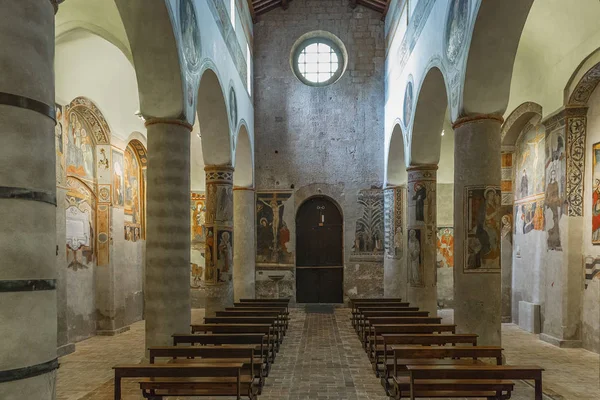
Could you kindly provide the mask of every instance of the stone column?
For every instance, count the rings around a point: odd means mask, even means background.
[[[151,119],[146,122],[148,143],[147,196],[147,226],[145,290],[146,347],[172,345],[172,333],[189,333],[191,319],[190,292],[190,133],[193,127],[184,121],[164,119]]]
[[[437,242],[436,231],[436,177],[437,165],[420,165],[408,167],[408,183],[407,198],[408,202],[407,221],[407,263],[408,301],[433,315],[437,315],[437,279],[436,246]]]
[[[458,332],[467,333],[475,333],[479,335],[478,343],[482,345],[501,345],[501,268],[500,264],[501,244],[501,196],[500,183],[501,179],[500,134],[502,117],[494,115],[480,115],[459,119],[453,126],[455,131],[454,216],[455,235],[454,248],[455,259],[454,276],[454,293],[455,303],[454,320]]]
[[[406,256],[405,245],[406,241],[405,228],[405,218],[406,186],[388,187],[384,189],[384,223],[385,227],[384,256],[384,297],[406,298],[406,290],[407,286],[406,277]]]
[[[0,397],[7,400],[26,399],[54,399],[57,359],[56,222],[56,189],[54,131],[55,122],[54,53],[54,4],[47,0],[1,1],[0,8],[0,62],[2,69],[0,76],[0,129],[1,135],[0,162],[0,257],[0,373],[3,378],[0,384]]]
[[[212,165],[205,167],[206,179],[206,211],[205,222],[206,232],[205,257],[205,280],[206,300],[205,311],[207,316],[212,316],[217,311],[233,304],[233,286],[232,282],[233,264],[233,167],[229,165]]]
[[[513,181],[514,173],[513,164],[514,148],[503,148],[501,156],[501,171],[502,179],[501,183],[502,197],[502,204],[501,221],[502,225],[501,236],[501,271],[502,315],[501,319],[503,323],[508,323],[512,322],[512,271],[513,265],[512,261],[513,251],[513,233],[514,229],[513,212],[514,202]]]
[[[255,248],[255,190],[252,188],[236,187],[233,190],[233,203],[234,211],[233,215],[234,237],[233,244],[235,242],[233,260],[233,281],[234,299],[237,301],[242,298],[255,298],[255,257],[256,253]]]

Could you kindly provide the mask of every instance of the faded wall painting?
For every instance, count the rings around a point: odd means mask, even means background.
[[[516,155],[515,199],[520,200],[537,194],[544,193],[545,157],[545,144],[546,136],[542,125],[532,126],[530,125],[525,132],[521,135],[516,144]]]
[[[143,222],[142,203],[143,199],[142,195],[143,179],[141,172],[141,168],[137,157],[132,148],[128,146],[125,151],[124,156],[124,173],[123,179],[124,193],[125,240],[135,242],[143,238]]]
[[[259,192],[256,196],[256,220],[257,226],[256,230],[257,250],[256,262],[264,264],[276,264],[293,265],[294,261],[294,254],[290,247],[290,242],[291,236],[288,224],[284,219],[284,211],[286,207],[293,207],[291,200],[292,192]]]
[[[413,228],[412,228],[408,230],[408,258],[407,262],[409,283],[413,287],[420,287],[424,286],[424,268],[423,261],[422,230]]]
[[[525,235],[535,230],[538,231],[542,231],[545,229],[544,206],[544,194],[535,196],[531,199],[527,199],[526,201],[519,201],[515,203],[515,209],[514,213],[515,219],[515,234],[521,234]]]
[[[206,282],[215,283],[217,282],[217,276],[215,254],[215,235],[214,237],[215,229],[211,226],[206,227],[205,251],[204,258],[205,258],[204,279]]]
[[[402,257],[404,232],[403,231],[403,211],[402,207],[404,199],[402,187],[393,187],[384,189],[384,202],[385,206],[384,219],[385,235],[384,240],[385,254],[387,258],[398,258]]]
[[[584,258],[585,270],[585,288],[586,290],[593,279],[600,279],[600,258],[596,257],[589,256]]]
[[[448,16],[445,35],[446,41],[446,54],[448,61],[453,64],[457,62],[465,46],[469,19],[469,0],[452,0],[449,11]]]
[[[229,230],[221,230],[218,232],[217,249],[217,253],[216,257],[217,261],[217,282],[226,282],[232,280],[233,262],[233,233]]]
[[[500,252],[501,216],[501,192],[500,187],[492,186],[466,186],[464,195],[465,207],[465,259],[464,272],[500,272]]]
[[[438,227],[437,232],[437,268],[453,268],[454,264],[454,227]]]
[[[205,225],[204,227],[206,216],[206,199],[204,193],[191,192],[191,205],[190,209],[191,215],[191,243],[192,249],[200,250],[204,250],[204,246],[206,238]]]
[[[123,153],[117,150],[113,149],[112,152],[112,167],[113,165],[111,184],[112,182],[113,195],[112,197],[114,206],[124,206],[124,192],[125,188],[124,179],[124,158]]]
[[[64,186],[66,183],[66,170],[64,149],[63,110],[63,106],[56,104],[56,114],[55,137],[56,165],[56,178],[58,186]]]
[[[352,250],[352,256],[374,256],[378,258],[383,256],[384,224],[384,194],[382,189],[365,189],[358,192],[358,203],[362,209],[361,215],[356,222],[354,244]]]
[[[91,132],[88,128],[83,118],[79,116],[76,112],[72,111],[68,113],[67,130],[64,140],[64,148],[66,151],[66,170],[68,175],[72,175],[88,181],[93,180],[95,175],[94,170],[95,163],[94,144],[91,136]]]
[[[566,213],[565,193],[566,183],[566,170],[564,134],[562,129],[555,129],[547,135],[546,142],[545,186],[545,192],[544,201],[545,211],[544,215],[547,234],[547,242],[548,250],[562,251],[559,222],[562,215]]]
[[[600,244],[600,143],[593,144],[592,153],[592,214],[592,242],[595,246]]]
[[[411,119],[413,104],[413,84],[410,77],[405,90],[405,93],[403,107],[403,119],[405,127],[409,126]]]
[[[67,178],[67,183],[68,191],[66,195],[66,235],[67,267],[75,271],[82,269],[87,269],[93,266],[95,251],[95,222],[95,207],[93,195],[88,187],[79,180],[72,178]]]

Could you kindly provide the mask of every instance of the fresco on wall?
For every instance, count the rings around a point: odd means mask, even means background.
[[[201,41],[194,4],[192,0],[181,0],[179,6],[179,13],[180,25],[183,47],[183,53],[188,72],[194,74],[198,72],[200,67],[201,51]]]
[[[112,174],[113,202],[113,206],[124,206],[124,192],[125,188],[124,179],[124,158],[123,153],[114,149],[112,151],[112,163],[113,167]]]
[[[124,228],[125,240],[135,242],[141,239],[143,235],[142,231],[143,227],[142,220],[142,180],[141,169],[137,157],[132,149],[129,145],[125,150],[123,163],[124,163],[123,179],[124,211],[125,223]]]
[[[454,265],[454,227],[438,227],[437,232],[437,268],[452,268]]]
[[[217,281],[216,261],[214,257],[215,255],[215,246],[214,227],[210,226],[206,228],[205,250],[204,259],[205,257],[204,280],[209,283],[216,283]]]
[[[292,192],[262,192],[256,194],[257,252],[256,263],[281,264],[294,264],[294,254],[290,249],[290,231],[286,221],[283,219],[285,207],[292,206],[288,201],[292,197]]]
[[[592,214],[592,242],[595,246],[600,244],[600,143],[593,144],[592,153]]]
[[[64,139],[66,154],[66,168],[67,174],[79,177],[86,180],[93,180],[94,176],[94,167],[95,163],[94,158],[94,145],[91,137],[81,117],[75,112],[68,113],[68,125],[66,135]]]
[[[358,192],[358,203],[362,209],[361,215],[356,222],[355,235],[354,244],[352,250],[354,256],[383,256],[384,224],[384,195],[382,189],[365,189]]]
[[[391,258],[398,258],[402,257],[403,245],[403,232],[402,209],[402,205],[404,200],[403,193],[403,188],[399,187],[385,188],[384,195],[385,212],[384,216],[385,238],[384,242],[385,246],[386,257]]]
[[[446,41],[446,54],[448,61],[453,64],[457,62],[465,46],[467,36],[467,32],[469,20],[469,0],[452,0],[449,11],[447,22],[445,35]]]
[[[424,284],[423,274],[424,275],[422,236],[422,230],[419,229],[412,228],[408,230],[408,270],[410,287],[422,287]]]
[[[191,243],[192,249],[199,250],[204,250],[204,246],[206,238],[205,225],[204,227],[206,216],[206,199],[204,193],[191,192],[191,205],[190,209],[191,215]]]
[[[191,284],[190,282],[191,288],[192,288],[196,289],[201,287],[201,284],[203,280],[204,268],[204,267],[195,263],[190,263],[191,271]]]
[[[600,258],[596,257],[589,256],[584,258],[585,268],[585,288],[586,290],[593,279],[600,279]]]
[[[234,130],[236,130],[237,127],[238,115],[237,100],[235,91],[233,87],[230,88],[229,97],[229,106],[231,123]]]
[[[66,168],[65,163],[63,125],[63,106],[56,104],[56,114],[55,137],[56,165],[56,175],[57,185],[61,186],[65,185],[66,181]]]
[[[87,269],[93,264],[94,258],[94,223],[95,219],[94,206],[94,202],[92,194],[86,186],[78,180],[73,178],[67,178],[68,191],[66,195],[66,233],[67,267],[75,271],[82,269]]]
[[[546,142],[545,186],[545,194],[544,199],[546,228],[548,237],[547,242],[548,250],[562,251],[559,222],[561,217],[566,211],[565,197],[566,177],[565,147],[564,135],[562,129],[556,129],[547,135]]]
[[[538,231],[542,231],[545,229],[544,206],[544,195],[538,195],[531,199],[515,203],[515,233],[525,235],[535,230]]]
[[[501,196],[501,191],[499,187],[493,186],[466,186],[465,191],[465,245],[465,257],[464,272],[500,272]]]
[[[403,109],[403,116],[404,126],[407,127],[409,126],[411,118],[413,105],[413,84],[410,77],[405,90]]]
[[[233,263],[233,233],[229,230],[219,230],[217,244],[217,253],[216,257],[217,261],[217,281],[220,282],[232,281]]]
[[[545,142],[546,138],[543,126],[540,125],[536,126],[531,126],[526,132],[521,135],[516,144],[516,169],[515,186],[516,184],[515,197],[517,200],[526,198],[526,197],[539,194],[544,192],[545,156]]]

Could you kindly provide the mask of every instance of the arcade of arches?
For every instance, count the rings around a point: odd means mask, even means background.
[[[458,332],[478,333],[480,345],[503,345],[509,358],[546,367],[544,394],[553,399],[599,399],[600,307],[600,76],[600,3],[595,0],[289,0],[23,0],[0,2],[0,220],[0,399],[112,399],[111,366],[121,361],[139,362],[148,346],[168,346],[174,333],[188,332],[191,323],[243,298],[291,298],[293,347],[306,346],[307,335],[318,335],[322,347],[345,341],[346,307],[350,298],[398,297],[456,324]],[[266,398],[289,399],[303,391],[294,386],[305,371],[288,372],[303,361],[299,359],[273,366],[280,379],[267,381]],[[376,380],[361,393],[361,379],[374,380],[368,364],[353,371],[341,399],[387,398]],[[335,303],[333,316],[311,315],[309,303]],[[296,392],[278,391],[290,381]]]

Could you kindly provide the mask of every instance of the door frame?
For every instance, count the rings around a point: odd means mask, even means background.
[[[342,302],[337,304],[344,304],[345,292],[345,280],[344,282],[345,274],[345,226],[346,224],[343,210],[338,201],[336,201],[333,197],[323,194],[316,194],[307,197],[300,202],[296,207],[295,212],[295,224],[294,228],[295,236],[295,246],[297,250],[298,233],[296,219],[300,210],[307,202],[316,198],[322,198],[334,205],[337,209],[341,217],[342,223],[341,236],[342,234],[342,246],[341,250],[342,254],[342,263],[341,267],[342,273]],[[294,276],[297,280],[298,260],[298,255],[296,252],[294,260]],[[295,281],[295,298],[297,299],[298,288]],[[322,267],[325,268],[336,268],[334,267]],[[302,304],[313,304],[311,303],[299,303]]]

